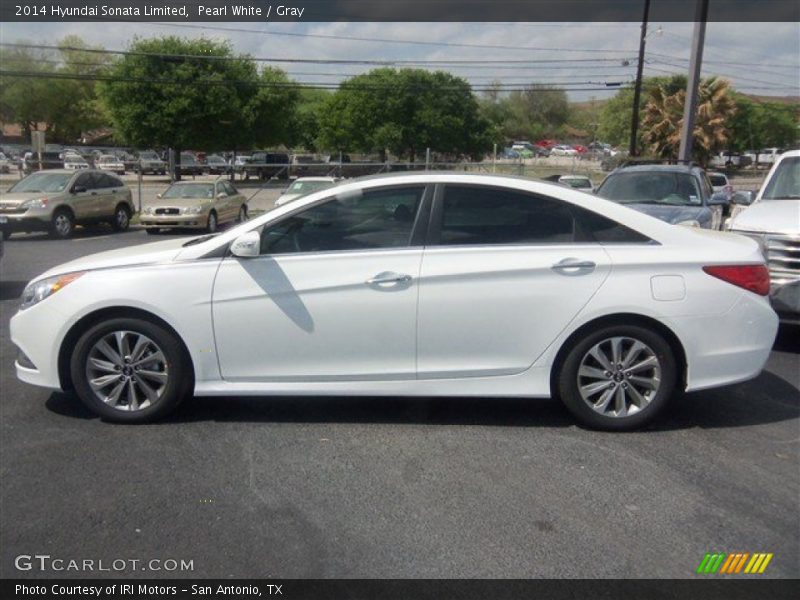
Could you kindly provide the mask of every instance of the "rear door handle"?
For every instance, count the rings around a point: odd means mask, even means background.
[[[596,262],[574,258],[566,258],[551,266],[551,270],[565,274],[575,274],[591,272],[596,268]]]
[[[393,272],[386,272],[382,272],[369,279],[367,279],[365,283],[369,285],[380,284],[393,283],[408,282],[412,280],[411,275]]]

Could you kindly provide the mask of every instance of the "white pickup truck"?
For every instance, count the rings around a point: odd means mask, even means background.
[[[761,245],[768,260],[771,284],[770,301],[783,322],[800,324],[800,150],[793,150],[780,155],[768,174],[761,188],[750,206],[733,216],[729,224],[729,231],[756,239]],[[750,199],[742,192],[733,195],[734,204],[748,204]]]

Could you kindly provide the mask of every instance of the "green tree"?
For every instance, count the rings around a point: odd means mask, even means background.
[[[49,142],[75,143],[83,131],[106,124],[102,111],[98,110],[95,77],[104,73],[107,62],[106,56],[87,50],[100,48],[86,44],[78,36],[69,36],[58,42],[59,50],[55,51],[20,48],[0,49],[0,64],[3,70],[13,74],[0,76],[0,118],[7,123],[18,123],[26,132],[29,140],[30,133],[43,123]]]
[[[297,90],[281,70],[269,68],[259,74],[255,62],[248,56],[234,56],[230,44],[203,38],[190,40],[168,37],[134,41],[130,49],[132,53],[125,55],[111,67],[110,74],[114,79],[101,84],[101,96],[119,135],[130,143],[139,147],[166,146],[173,148],[179,158],[181,150],[192,148],[208,150],[248,148],[255,144],[275,144],[287,138],[297,99]]]
[[[740,152],[751,149],[756,150],[767,147],[784,147],[791,146],[797,138],[797,113],[799,108],[797,104],[786,104],[775,102],[756,101],[741,94],[734,94],[733,98],[736,105],[736,111],[728,120],[727,125],[730,134],[729,149],[734,152]]]
[[[477,100],[465,80],[444,72],[430,72],[418,69],[401,69],[380,68],[347,80],[325,104],[321,112],[319,145],[330,150],[356,150],[383,154],[386,149],[397,155],[413,161],[428,147],[437,152],[454,155],[465,154],[479,156],[490,147],[488,124],[480,114]]]
[[[321,117],[326,105],[333,94],[329,91],[317,89],[301,89],[294,120],[291,124],[291,133],[290,137],[292,146],[299,146],[308,151],[315,152],[318,148],[318,140]]]

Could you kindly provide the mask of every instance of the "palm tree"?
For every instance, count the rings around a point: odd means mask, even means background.
[[[706,164],[710,156],[723,147],[728,141],[728,131],[725,123],[735,114],[736,106],[731,94],[729,82],[716,76],[700,81],[693,134],[694,139],[693,154],[701,164]],[[686,92],[682,89],[672,94],[667,93],[667,84],[660,84],[651,90],[649,99],[646,105],[642,127],[643,131],[643,140],[657,156],[668,158],[676,158],[679,150],[681,129],[683,124],[683,114]]]

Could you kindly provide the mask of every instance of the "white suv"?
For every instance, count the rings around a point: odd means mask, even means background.
[[[783,322],[800,324],[800,149],[781,154],[773,166],[751,206],[735,215],[730,222],[730,231],[746,235],[760,242],[768,259],[771,283],[770,298],[773,306]],[[735,203],[741,198],[746,204],[746,199],[736,193],[733,198]]]

